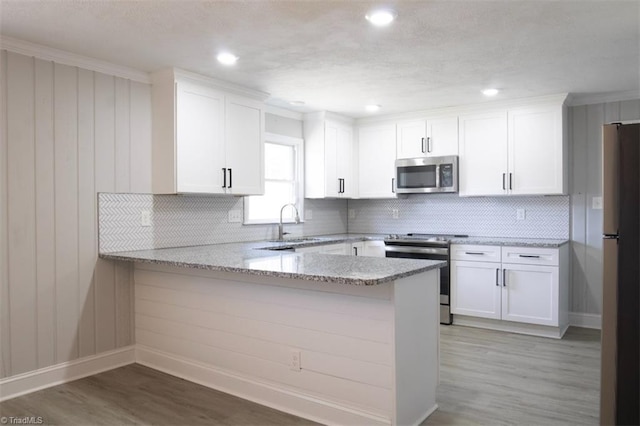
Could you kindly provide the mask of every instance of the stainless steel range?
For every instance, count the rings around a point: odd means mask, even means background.
[[[450,307],[450,257],[449,253],[450,241],[453,238],[464,238],[468,235],[425,234],[419,233],[411,233],[402,235],[391,234],[384,239],[386,257],[393,258],[408,258],[417,259],[440,260],[446,261],[447,265],[440,269],[440,324],[452,324],[452,318]]]

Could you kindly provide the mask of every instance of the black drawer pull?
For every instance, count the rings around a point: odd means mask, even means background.
[[[499,268],[496,268],[496,286],[499,286]]]
[[[537,259],[541,257],[538,255],[526,255],[520,254],[519,257],[526,258],[535,258]]]
[[[478,252],[465,252],[465,254],[470,255],[483,255],[486,253]]]

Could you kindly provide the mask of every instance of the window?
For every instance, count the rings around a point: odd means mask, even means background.
[[[248,196],[244,198],[244,224],[279,223],[280,208],[286,204],[295,204],[302,220],[303,214],[303,172],[302,168],[303,158],[303,143],[301,139],[266,133],[265,138],[264,154],[265,164],[265,194],[260,196]],[[294,208],[288,207],[283,212],[283,222],[293,222],[295,217]]]

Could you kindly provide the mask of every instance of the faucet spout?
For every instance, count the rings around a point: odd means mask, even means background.
[[[283,226],[283,211],[286,207],[290,206],[294,208],[295,212],[295,220],[296,224],[300,224],[300,219],[298,210],[294,203],[289,203],[284,205],[283,205],[280,211],[280,217],[278,231],[278,239],[279,241],[283,241],[284,237]]]

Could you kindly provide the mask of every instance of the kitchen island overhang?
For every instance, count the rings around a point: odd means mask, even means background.
[[[438,378],[439,319],[438,315],[439,269],[445,262],[343,256],[326,254],[267,252],[243,244],[102,254],[105,259],[134,261],[136,361],[144,365],[287,412],[328,424],[418,424],[436,409],[435,395]]]

